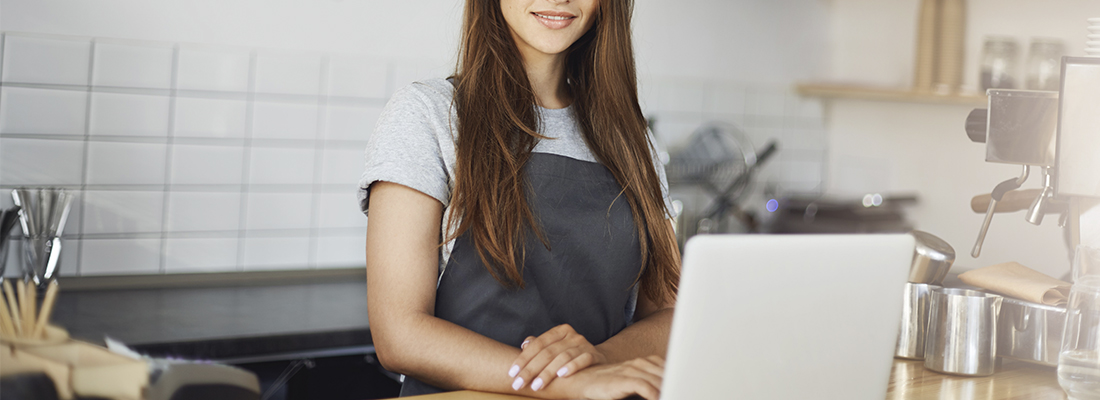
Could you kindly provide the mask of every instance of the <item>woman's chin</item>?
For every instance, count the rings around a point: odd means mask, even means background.
[[[573,41],[561,40],[556,40],[554,41],[547,41],[535,44],[532,47],[539,52],[548,55],[555,55],[564,53],[569,48]]]

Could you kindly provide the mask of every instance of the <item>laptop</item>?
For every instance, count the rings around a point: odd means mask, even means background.
[[[878,235],[699,235],[685,245],[682,272],[662,387],[662,399],[810,399],[881,400],[886,394],[902,309],[903,292],[916,243],[908,234],[882,234]]]

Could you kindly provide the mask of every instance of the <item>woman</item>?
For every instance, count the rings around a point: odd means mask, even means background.
[[[467,0],[459,66],[454,78],[417,82],[393,94],[368,145],[366,170],[360,185],[361,208],[370,215],[366,242],[368,298],[372,335],[379,359],[386,368],[406,375],[402,396],[456,389],[469,389],[550,398],[621,398],[635,393],[651,400],[658,398],[679,269],[679,255],[670,223],[663,169],[656,159],[638,103],[629,23],[632,6],[630,0]]]

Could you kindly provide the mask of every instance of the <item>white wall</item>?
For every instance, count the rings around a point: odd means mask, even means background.
[[[788,85],[795,81],[818,78],[824,75],[828,51],[828,0],[755,0],[665,1],[637,0],[635,7],[635,44],[641,76],[695,78],[777,85]]]
[[[1022,212],[995,216],[980,259],[969,257],[983,217],[969,210],[970,197],[991,191],[997,183],[1019,174],[1019,166],[984,163],[984,146],[967,140],[963,129],[965,117],[972,107],[844,100],[833,100],[827,107],[829,137],[828,192],[841,195],[854,195],[878,188],[896,192],[916,192],[922,199],[912,215],[918,227],[944,238],[957,250],[959,271],[1013,260],[1059,278],[1069,270],[1068,257],[1056,215],[1048,216],[1040,228],[1024,222]],[[829,80],[901,88],[910,86],[912,78],[918,1],[832,0],[831,5]],[[1064,40],[1070,55],[1083,55],[1087,17],[1100,16],[1100,2],[1091,0],[1029,1],[1023,0],[969,0],[967,50],[964,84],[969,90],[976,91],[981,43],[987,35],[1015,36],[1020,43],[1022,64],[1030,37],[1052,37]],[[1033,173],[1025,188],[1039,186],[1039,176]]]
[[[4,0],[0,5],[0,31],[12,32],[5,81],[5,101],[0,110],[0,141],[7,145],[0,160],[0,189],[17,185],[61,185],[84,192],[66,233],[64,255],[62,274],[133,274],[353,265],[361,255],[362,218],[355,213],[346,179],[358,174],[352,164],[387,94],[415,79],[444,76],[453,70],[463,1],[457,0],[384,1],[380,0],[185,0],[152,2],[141,0]],[[820,76],[826,65],[827,3],[823,0],[740,1],[706,0],[667,2],[637,1],[634,27],[642,99],[647,115],[658,117],[658,133],[667,145],[678,146],[702,121],[719,120],[740,124],[757,143],[780,138],[783,150],[760,176],[790,191],[820,191],[825,140],[820,101],[793,95],[791,83]],[[296,82],[308,89],[295,107],[317,110],[316,119],[326,133],[312,132],[313,114],[260,113],[284,98],[259,95],[246,106],[214,111],[242,123],[249,114],[251,130],[229,138],[213,137],[216,132],[186,133],[178,124],[197,117],[196,127],[211,116],[184,115],[178,106],[191,100],[146,99],[155,113],[116,120],[120,126],[145,121],[156,133],[98,132],[94,121],[103,121],[104,94],[85,95],[86,70],[96,70],[91,85],[114,86],[100,82],[100,67],[128,67],[139,77],[147,73],[168,79],[177,67],[180,89],[193,73],[192,52],[217,48],[230,69],[205,68],[203,84],[222,81],[220,74],[247,71],[250,57],[257,71],[235,77],[234,96],[244,98],[248,79],[257,80],[256,92],[268,92],[264,82]],[[251,162],[285,160],[293,171],[306,172],[298,183],[241,178],[241,186],[206,188],[203,196],[222,199],[216,209],[205,206],[174,175],[188,158],[175,154],[183,148],[204,152],[244,154],[223,164],[239,176]],[[169,172],[161,178],[136,183],[119,176],[104,187],[95,166],[99,148],[119,149],[125,162],[156,156],[151,165]],[[99,56],[112,43],[157,61],[156,70]],[[64,176],[27,169],[26,157],[59,157],[61,147],[77,156],[63,158]],[[174,223],[185,216],[178,206],[193,203],[207,215],[198,219],[233,223],[186,230]],[[288,126],[295,117],[302,120],[295,141],[263,139],[263,126]],[[324,100],[337,89],[366,85],[370,90],[346,107]],[[73,129],[57,132],[44,116],[59,114]],[[303,146],[298,158],[260,156]],[[134,153],[126,150],[148,142],[158,151]],[[52,103],[64,97],[73,111],[66,114]],[[366,56],[351,64],[340,64],[346,54]],[[332,142],[331,127],[347,130]],[[89,161],[79,157],[81,149],[91,149]],[[201,175],[214,178],[224,175],[210,170]],[[62,69],[70,81],[54,79]],[[179,261],[202,264],[178,268]],[[277,257],[279,266],[264,260]]]
[[[426,0],[404,1],[380,0],[219,0],[151,1],[137,0],[60,1],[4,0],[0,17],[0,29],[10,31],[230,45],[359,54],[418,64],[447,71],[453,67],[463,4],[461,0]],[[702,0],[669,2],[640,0],[635,3],[634,26],[639,72],[643,79],[670,77],[780,85],[821,76],[827,53],[828,2],[824,0],[756,0],[744,1]]]
[[[906,87],[911,84],[914,61],[917,14],[920,0],[831,0],[828,9],[830,21],[828,75],[830,80],[880,85],[890,87]],[[1020,47],[1021,63],[1026,55],[1030,37],[1058,38],[1065,42],[1069,55],[1082,56],[1086,38],[1087,18],[1100,15],[1100,2],[1093,0],[1067,0],[1045,1],[1021,0],[969,0],[966,32],[966,59],[963,83],[968,90],[977,91],[978,71],[982,43],[987,35],[1016,37]]]

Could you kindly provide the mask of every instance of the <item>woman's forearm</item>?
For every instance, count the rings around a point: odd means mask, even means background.
[[[673,308],[666,308],[654,312],[642,319],[637,321],[596,347],[607,359],[608,363],[615,363],[646,356],[653,355],[665,357],[667,351],[669,334],[671,327]]]
[[[452,323],[430,315],[420,314],[400,321],[401,329],[391,328],[383,334],[383,347],[376,346],[379,356],[387,368],[444,389],[453,390],[464,389],[511,394],[543,398],[569,398],[577,396],[568,379],[557,380],[536,392],[526,385],[518,391],[511,389],[514,381],[507,373],[512,363],[520,353],[520,349],[506,345]]]

